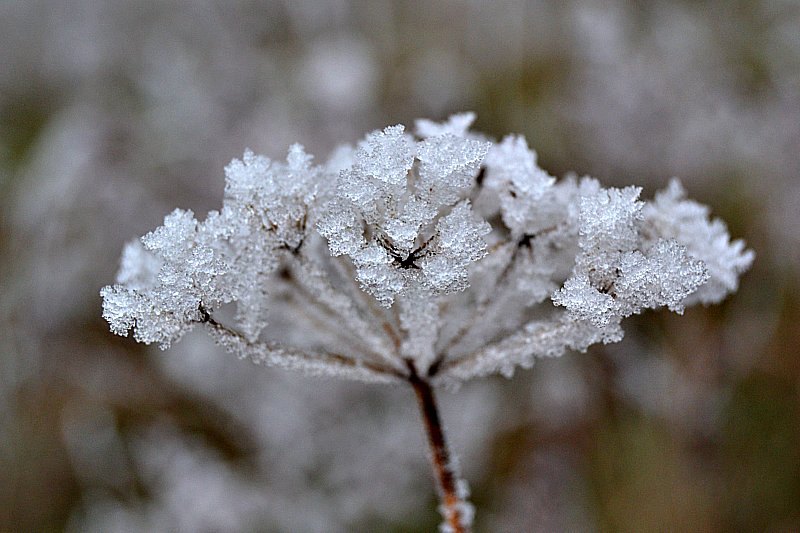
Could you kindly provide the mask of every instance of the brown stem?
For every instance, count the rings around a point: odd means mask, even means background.
[[[453,467],[443,428],[440,419],[433,389],[427,381],[418,375],[412,363],[409,362],[410,375],[409,379],[417,398],[430,447],[432,464],[440,493],[441,509],[445,522],[453,533],[469,533],[470,529],[468,522],[469,518],[465,514],[467,504],[459,493],[458,486],[458,477]]]

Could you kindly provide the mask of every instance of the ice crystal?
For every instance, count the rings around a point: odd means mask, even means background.
[[[217,342],[236,354],[262,363],[311,373],[372,381],[401,381],[413,373],[434,382],[455,385],[464,380],[497,372],[510,376],[516,367],[530,367],[537,357],[550,357],[598,343],[621,340],[623,318],[662,306],[679,313],[689,304],[717,302],[737,289],[739,275],[749,268],[754,256],[741,241],[731,241],[723,221],[709,218],[709,208],[690,200],[676,179],[651,202],[641,199],[639,187],[605,188],[592,177],[555,179],[538,166],[536,155],[522,136],[509,135],[496,145],[469,129],[476,116],[463,112],[442,123],[418,119],[413,136],[400,124],[370,133],[354,146],[339,147],[327,162],[317,166],[300,145],[292,145],[284,163],[248,152],[227,166],[223,207],[198,222],[191,211],[176,210],[165,218],[163,225],[125,247],[116,284],[102,289],[104,314],[113,332],[166,347],[196,325],[203,324]],[[220,312],[233,302],[236,313]]]
[[[414,122],[417,135],[422,138],[432,137],[446,134],[450,134],[461,137],[466,136],[476,117],[471,111],[452,115],[446,122],[440,123],[426,119],[418,119]]]

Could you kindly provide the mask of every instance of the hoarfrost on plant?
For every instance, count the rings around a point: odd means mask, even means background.
[[[469,531],[474,512],[451,458],[438,417],[432,385],[451,385],[497,372],[510,377],[517,367],[530,368],[537,357],[549,357],[623,339],[622,319],[648,309],[667,308],[680,314],[688,304],[716,302],[737,288],[739,275],[749,267],[754,257],[741,241],[731,242],[723,222],[709,219],[709,209],[688,199],[676,179],[651,202],[643,201],[640,187],[605,188],[595,179],[570,176],[558,181],[540,168],[524,137],[511,135],[497,145],[468,130],[476,116],[464,112],[442,123],[418,119],[415,137],[400,124],[370,133],[355,146],[340,146],[326,164],[316,165],[300,144],[291,145],[284,163],[249,152],[225,168],[225,193],[221,209],[198,221],[192,212],[176,209],[153,231],[125,246],[116,284],[102,288],[103,314],[115,333],[166,348],[198,324],[219,344],[240,357],[259,363],[312,374],[375,382],[406,382],[414,388],[426,427],[442,498],[443,531]]]
[[[650,201],[640,199],[640,187],[606,188],[593,178],[569,176],[558,181],[537,165],[537,156],[522,136],[511,135],[496,144],[469,130],[475,115],[463,112],[442,123],[420,119],[412,136],[401,124],[374,131],[354,146],[342,146],[321,166],[297,144],[290,147],[285,161],[275,161],[248,151],[225,168],[225,193],[221,209],[198,221],[191,211],[174,210],[160,227],[126,246],[116,284],[102,289],[104,315],[115,333],[165,347],[201,323],[219,343],[244,358],[311,373],[372,381],[403,381],[411,370],[434,382],[453,385],[473,377],[531,366],[535,358],[556,356],[568,349],[584,350],[595,342],[614,342],[622,339],[621,319],[645,310],[665,307],[680,314],[687,305],[717,302],[736,289],[739,277],[754,260],[742,241],[731,241],[723,221],[709,218],[709,208],[689,199],[676,179]],[[232,316],[219,311],[229,304],[236,304]]]

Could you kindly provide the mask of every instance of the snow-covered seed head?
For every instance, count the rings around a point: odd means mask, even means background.
[[[741,240],[731,242],[724,222],[709,217],[709,208],[690,200],[676,179],[651,202],[640,199],[640,187],[606,188],[591,178],[557,180],[538,166],[536,155],[522,136],[511,135],[496,144],[469,130],[475,115],[463,112],[442,123],[418,119],[414,136],[400,124],[370,133],[354,146],[339,147],[329,161],[318,166],[299,144],[291,146],[283,163],[247,151],[225,168],[225,192],[221,209],[198,221],[192,212],[178,209],[165,217],[163,225],[125,247],[116,284],[102,288],[103,314],[114,333],[167,347],[199,323],[220,343],[242,357],[310,373],[373,381],[402,380],[412,363],[416,373],[448,385],[495,372],[511,375],[517,366],[530,367],[535,359],[622,339],[621,319],[644,310],[665,307],[680,314],[687,305],[718,302],[737,288],[739,276],[750,267],[754,257]]]

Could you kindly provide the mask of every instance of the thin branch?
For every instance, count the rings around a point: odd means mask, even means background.
[[[600,335],[601,331],[588,324],[574,321],[564,314],[556,314],[551,320],[537,320],[527,323],[516,333],[497,342],[487,345],[468,355],[455,359],[443,361],[438,367],[435,383],[456,384],[477,377],[485,376],[499,372],[505,375],[511,375],[515,367],[529,368],[536,357],[553,357],[561,355],[568,348],[577,349],[573,344],[576,336]],[[575,335],[578,330],[581,335]],[[597,343],[601,340],[598,336]]]
[[[382,355],[372,346],[365,342],[363,336],[356,333],[342,317],[326,306],[320,304],[319,300],[315,298],[312,292],[302,289],[295,280],[289,280],[288,282],[294,290],[289,296],[287,303],[299,314],[307,319],[313,327],[317,327],[332,337],[345,344],[366,358],[379,363],[385,363],[399,370],[399,365],[387,355]]]
[[[393,345],[396,351],[399,351],[402,344],[402,338],[395,325],[387,318],[387,314],[384,309],[379,306],[374,298],[357,286],[355,282],[357,274],[351,262],[339,257],[332,261],[337,270],[343,269],[347,272],[343,277],[351,281],[356,295],[367,308],[371,315],[380,320],[380,328],[386,335]]]
[[[412,362],[408,361],[409,369],[411,373],[409,379],[417,398],[431,453],[431,460],[438,487],[441,504],[440,510],[450,531],[454,533],[469,533],[472,517],[472,507],[465,499],[465,484],[458,477],[453,464],[439,415],[433,389],[427,381],[419,377]]]
[[[499,291],[507,289],[506,284],[520,254],[521,248],[527,248],[533,254],[533,241],[537,238],[552,233],[560,227],[556,225],[538,231],[534,234],[526,234],[517,240],[514,249],[494,281],[492,290],[488,293],[493,295],[479,302],[469,319],[449,338],[447,343],[438,351],[437,356],[432,366],[434,371],[440,369],[445,362],[449,351],[463,340],[467,332],[475,326],[479,319],[485,319],[488,311],[492,306],[502,302],[502,298],[498,297]],[[504,241],[495,245],[490,253],[496,252],[506,245],[514,243],[514,241]]]
[[[496,298],[487,298],[478,302],[470,316],[448,340],[443,347],[437,350],[437,355],[432,365],[433,370],[440,368],[450,350],[461,342],[467,334],[485,314],[490,305],[496,301]],[[518,255],[518,247],[510,254],[507,262],[502,265],[502,269],[495,279],[493,285],[492,295],[497,297],[497,291],[502,289],[498,288],[506,279]],[[501,246],[497,246],[495,250],[499,250],[504,245],[510,244],[506,240]]]
[[[318,333],[326,334],[329,341],[342,343],[347,348],[342,348],[356,357],[352,359],[368,359],[378,362],[389,361],[387,357],[380,356],[357,335],[353,334],[348,328],[341,328],[341,319],[328,310],[318,305],[309,295],[306,291],[299,290],[296,286],[292,285],[295,291],[286,296],[286,304],[301,317],[308,321],[310,327]],[[324,345],[326,341],[321,341]]]
[[[201,308],[204,324],[213,340],[230,352],[241,358],[249,358],[257,364],[264,364],[286,369],[299,371],[309,375],[322,376],[333,376],[369,382],[380,382],[395,383],[408,378],[396,370],[385,366],[335,353],[313,353],[271,344],[249,341],[240,333],[214,319],[208,312]]]
[[[351,342],[355,342],[362,347],[371,358],[392,367],[401,372],[405,370],[394,355],[383,337],[376,335],[369,322],[362,317],[358,307],[350,296],[332,286],[319,265],[308,257],[296,257],[297,272],[290,276],[290,281],[297,290],[307,299],[318,304],[310,307],[318,308],[328,316],[333,322],[334,328],[342,336],[342,326],[350,331]],[[317,283],[317,288],[308,283],[312,280]],[[345,312],[347,320],[341,320]]]

